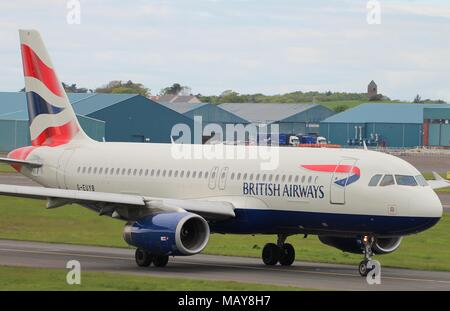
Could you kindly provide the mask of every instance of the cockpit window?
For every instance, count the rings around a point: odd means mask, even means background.
[[[415,176],[401,175],[395,175],[396,182],[398,185],[407,186],[417,186],[417,183],[414,177]]]
[[[415,176],[415,178],[420,186],[428,186],[428,184],[425,179],[422,175],[419,175]]]
[[[376,187],[382,176],[381,174],[376,174],[378,175],[374,175],[371,179],[368,185],[371,187]]]
[[[393,175],[385,175],[382,180],[380,184],[380,186],[385,186],[394,185],[395,183]]]

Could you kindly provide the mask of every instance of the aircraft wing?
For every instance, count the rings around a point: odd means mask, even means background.
[[[433,175],[435,179],[433,180],[427,180],[427,182],[430,186],[433,189],[437,189],[450,187],[450,182],[441,177],[440,175],[435,172],[432,172]]]
[[[234,208],[232,204],[228,202],[211,201],[203,200],[192,200],[161,198],[154,198],[131,194],[125,194],[71,190],[38,187],[10,185],[0,184],[0,195],[30,198],[47,200],[47,208],[54,208],[69,204],[76,203],[89,208],[97,212],[101,215],[108,215],[112,217],[127,220],[134,220],[145,215],[164,212],[180,212],[187,211],[198,214],[204,217],[208,220],[213,220],[234,217]]]
[[[27,166],[31,168],[35,168],[43,166],[42,165],[41,163],[30,161],[21,160],[6,158],[0,158],[0,163],[3,163],[11,165],[22,165]]]

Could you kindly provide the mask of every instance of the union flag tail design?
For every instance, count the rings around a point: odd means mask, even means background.
[[[89,139],[80,126],[72,107],[64,90],[57,76],[47,51],[39,33],[34,30],[19,30],[24,74],[26,95],[28,107],[30,134],[32,146],[48,146],[52,147],[66,144],[73,140],[87,140]]]

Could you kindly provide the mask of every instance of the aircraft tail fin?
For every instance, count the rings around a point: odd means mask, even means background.
[[[28,106],[30,137],[33,146],[58,146],[68,143],[73,140],[90,140],[81,127],[79,123],[65,91],[58,77],[42,39],[38,31],[34,30],[19,30],[27,102]]]

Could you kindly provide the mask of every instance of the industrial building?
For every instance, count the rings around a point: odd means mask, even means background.
[[[185,124],[191,129],[193,128],[193,120],[143,96],[135,94],[91,94],[91,96],[85,97],[77,101],[72,102],[75,112],[82,115],[101,120],[106,121],[105,136],[106,141],[167,143],[171,143],[170,137],[173,126],[180,123]]]
[[[319,122],[335,114],[333,110],[318,104],[290,104],[258,103],[226,103],[219,105],[219,107],[239,117],[249,123],[278,124],[280,133],[291,134],[296,134],[319,133]]]
[[[81,126],[90,137],[96,140],[138,142],[169,143],[172,128],[175,124],[182,123],[193,129],[193,120],[185,116],[140,95],[132,94],[103,94],[81,93],[69,93],[68,96],[78,117]],[[30,144],[28,125],[28,114],[25,93],[21,92],[0,92],[0,151],[8,151]]]
[[[186,102],[181,103],[160,103],[163,105],[181,114],[188,117],[193,120],[196,117],[201,117],[202,125],[202,129],[209,124],[216,124],[220,126],[224,135],[221,140],[225,140],[226,126],[228,124],[246,124],[249,122],[242,118],[219,107],[219,106],[207,103],[198,103],[194,104]],[[204,141],[208,139],[208,136],[204,136]],[[217,139],[221,139],[218,136]]]
[[[427,145],[434,146],[450,146],[450,105],[444,104],[363,104],[356,107],[330,117],[320,122],[320,134],[328,139],[332,144],[349,145],[360,145],[364,139],[369,145],[373,145],[387,147],[411,147]]]
[[[28,120],[28,113],[25,93],[21,92],[0,92],[0,151],[5,152],[24,146],[30,145],[30,138]],[[77,114],[77,117],[81,126],[90,137],[96,140],[101,141],[105,136],[105,122],[94,118]],[[90,95],[88,94],[69,94],[69,99],[72,101],[76,101]]]

